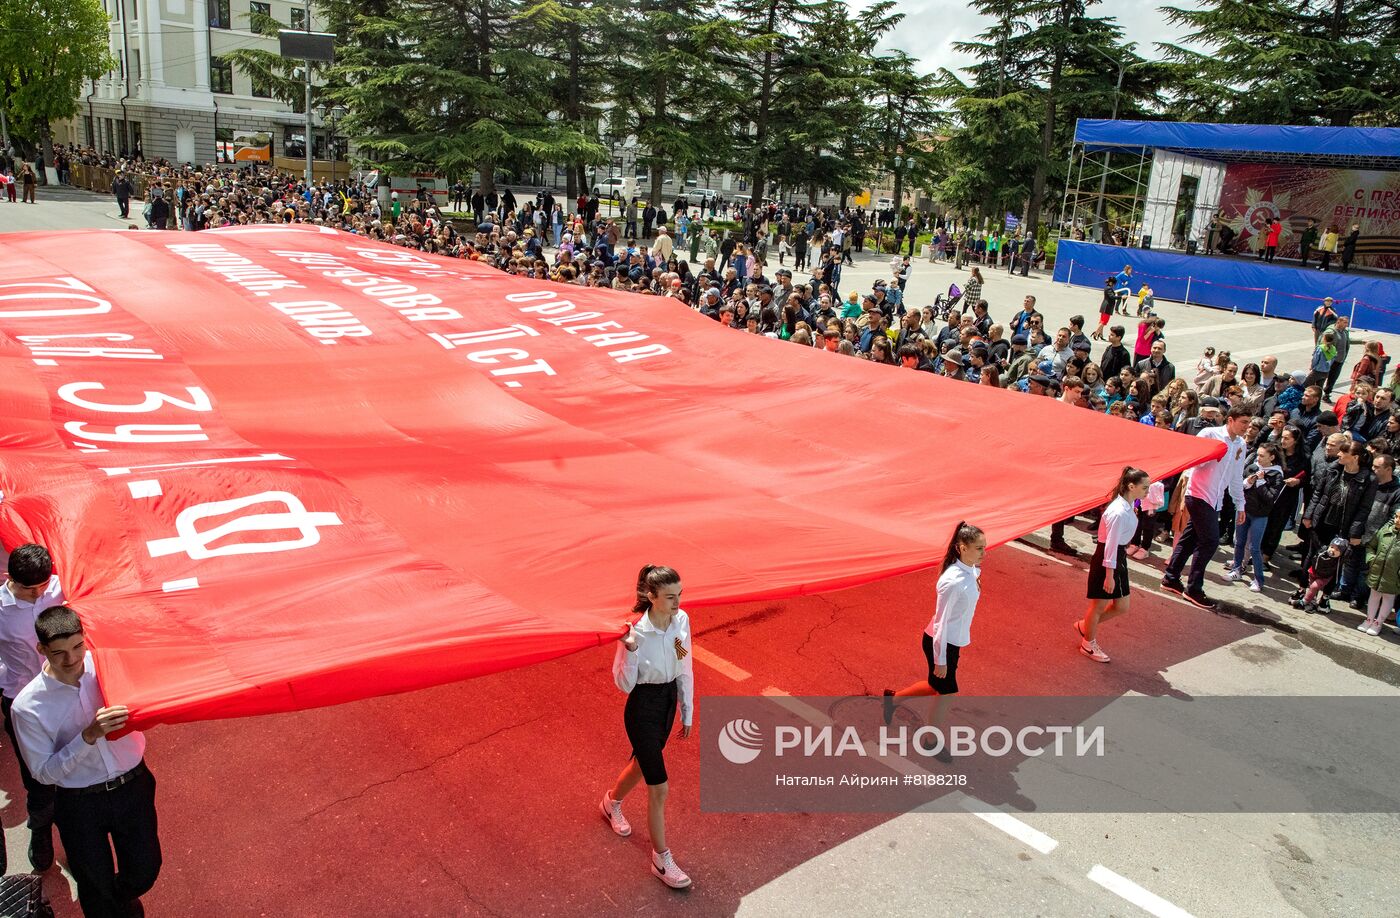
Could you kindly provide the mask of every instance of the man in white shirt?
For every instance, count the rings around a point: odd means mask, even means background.
[[[1180,595],[1202,608],[1214,609],[1218,603],[1206,595],[1203,588],[1204,573],[1220,541],[1219,520],[1224,494],[1228,489],[1238,510],[1237,526],[1243,526],[1245,520],[1243,479],[1246,449],[1243,437],[1253,413],[1243,405],[1230,408],[1224,426],[1204,428],[1196,436],[1221,441],[1226,445],[1225,454],[1218,459],[1201,464],[1191,471],[1185,503],[1190,519],[1179,539],[1165,570],[1161,584],[1164,589]],[[1183,584],[1179,577],[1190,555],[1194,556],[1188,584]]]
[[[139,898],[152,888],[162,865],[155,802],[155,779],[143,762],[145,743],[142,733],[132,731],[116,739],[109,736],[125,727],[129,712],[125,705],[105,705],[79,619],[73,609],[60,604],[42,611],[34,624],[39,650],[46,660],[39,674],[19,693],[12,710],[20,750],[32,774],[40,781],[56,786],[55,819],[78,890],[79,901],[86,918],[127,918],[145,915]]]
[[[44,660],[35,646],[34,620],[46,609],[64,603],[64,595],[49,552],[41,545],[30,543],[17,547],[8,557],[6,582],[0,588],[0,709],[3,713],[4,728],[18,761],[21,780],[25,789],[28,824],[31,834],[28,854],[33,870],[42,873],[52,866],[54,855],[52,832],[54,809],[54,787],[35,779],[19,752],[11,717],[11,708],[20,691],[40,672]]]

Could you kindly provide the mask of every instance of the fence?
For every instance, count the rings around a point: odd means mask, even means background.
[[[1254,263],[1237,259],[1186,255],[1062,240],[1053,280],[1072,285],[1102,289],[1105,277],[1119,273],[1126,264],[1133,268],[1133,293],[1145,282],[1152,288],[1154,297],[1248,314],[1308,321],[1323,298],[1331,295],[1338,313],[1349,316],[1354,328],[1400,334],[1400,280]]]

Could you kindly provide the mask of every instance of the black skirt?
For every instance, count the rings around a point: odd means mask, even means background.
[[[1120,545],[1117,550],[1116,568],[1114,570],[1114,588],[1111,593],[1104,589],[1105,574],[1107,570],[1103,564],[1104,543],[1097,543],[1089,568],[1087,591],[1087,597],[1091,599],[1114,599],[1128,596],[1130,587],[1127,566],[1127,545]]]
[[[636,684],[628,696],[624,712],[624,723],[627,735],[632,747],[632,756],[638,760],[646,785],[659,785],[667,782],[663,750],[674,724],[678,700],[678,690],[676,681],[662,684]]]
[[[932,636],[924,632],[922,646],[927,662],[928,673],[927,680],[930,686],[940,695],[958,694],[956,678],[961,646],[949,643],[946,647],[946,675],[942,677],[935,676],[935,663]]]

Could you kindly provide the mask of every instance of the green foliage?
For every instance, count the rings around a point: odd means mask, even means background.
[[[499,0],[326,0],[325,7],[332,28],[342,39],[338,60],[329,73],[329,95],[351,111],[343,124],[365,162],[394,172],[434,169],[454,175],[478,171],[483,185],[492,186],[496,169],[518,169],[541,162],[602,161],[607,154],[592,134],[556,118],[548,88],[558,65],[540,51],[536,30],[522,3]]]
[[[1400,4],[1367,0],[1207,0],[1197,8],[1163,7],[1170,21],[1187,29],[1186,41],[1208,47],[1205,53],[1178,44],[1162,45],[1177,65],[1171,112],[1182,117],[1236,122],[1334,125],[1390,125],[1400,118]]]
[[[50,123],[77,115],[82,85],[117,66],[108,52],[108,19],[100,0],[0,0],[0,103],[15,129],[40,136],[48,146]]]

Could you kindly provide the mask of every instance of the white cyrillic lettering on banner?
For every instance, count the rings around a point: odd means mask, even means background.
[[[145,391],[143,401],[137,404],[113,404],[90,401],[79,396],[80,392],[91,390],[105,390],[104,384],[96,382],[76,382],[61,386],[58,390],[59,397],[73,405],[95,411],[107,413],[146,413],[158,410],[163,403],[199,413],[213,410],[212,400],[202,389],[195,387],[186,387],[185,391],[190,395],[190,401],[185,401],[170,395],[153,391]]]
[[[297,496],[287,492],[269,491],[228,500],[193,505],[180,512],[175,521],[176,536],[147,542],[147,550],[153,559],[181,552],[195,560],[242,554],[271,553],[307,548],[320,543],[320,527],[339,526],[343,523],[335,512],[309,511]],[[242,516],[202,532],[195,525],[206,518],[233,513],[258,504],[279,502],[286,508],[284,512],[256,513]],[[232,535],[248,532],[274,532],[293,529],[299,534],[295,540],[236,542],[210,549],[211,543]]]
[[[64,423],[64,428],[72,435],[98,441],[136,444],[207,441],[208,437],[203,431],[200,425],[143,425],[139,424],[117,425],[111,433],[99,431],[86,430],[87,422],[72,421]]]
[[[28,281],[5,284],[0,284],[0,291],[18,288],[42,288],[32,293],[0,293],[0,301],[53,300],[73,300],[93,304],[79,308],[26,310],[0,309],[0,318],[26,318],[105,314],[111,311],[111,302],[99,297],[83,294],[95,294],[95,290],[76,278],[66,276],[56,278],[52,281]]]

